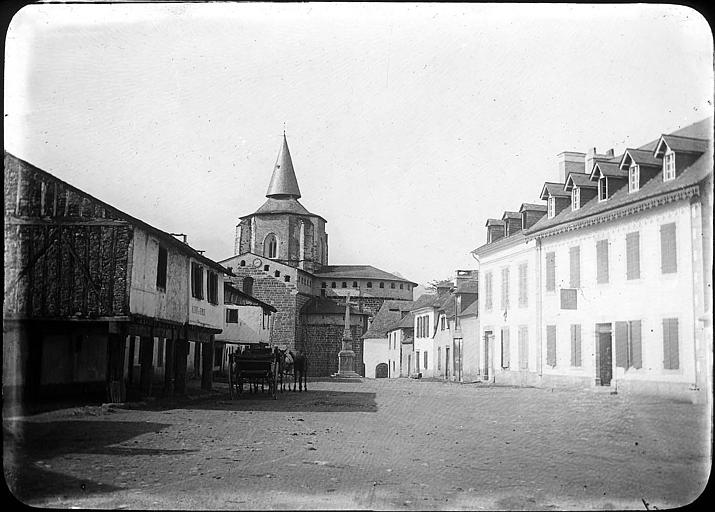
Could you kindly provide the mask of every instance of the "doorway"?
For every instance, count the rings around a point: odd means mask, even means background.
[[[450,349],[449,347],[445,347],[445,379],[449,380],[450,376]]]
[[[491,363],[490,355],[491,351],[490,346],[493,342],[494,337],[492,332],[493,331],[489,330],[484,332],[484,350],[483,373],[483,380],[488,381],[490,377],[490,369]]]
[[[603,386],[610,386],[613,372],[612,367],[612,332],[610,323],[603,323],[596,326],[596,333],[598,348],[596,355],[596,385]]]

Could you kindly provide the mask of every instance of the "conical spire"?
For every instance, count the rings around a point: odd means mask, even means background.
[[[286,137],[284,131],[283,138],[283,144],[277,158],[276,162],[266,196],[270,198],[287,198],[291,197],[297,199],[301,197],[290,154],[287,143]]]

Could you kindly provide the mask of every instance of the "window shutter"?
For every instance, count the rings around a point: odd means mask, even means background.
[[[581,328],[580,324],[572,324],[571,327],[571,366],[577,367],[581,367]]]
[[[519,266],[519,306],[524,307],[528,306],[527,283],[528,264],[524,263]]]
[[[639,241],[639,232],[634,232],[626,234],[626,248],[627,270],[627,279],[636,279],[640,278],[640,264]]]
[[[492,274],[493,273],[489,272],[485,274],[485,308],[489,310],[492,308]]]
[[[547,252],[546,255],[546,291],[555,291],[555,252]]]
[[[599,240],[596,247],[597,253],[597,283],[608,283],[609,279],[608,254],[608,240]]]
[[[519,358],[519,367],[523,370],[528,369],[528,326],[520,326],[518,332]]]
[[[628,368],[628,322],[615,322],[615,337],[616,359],[616,366],[624,369]]]
[[[580,288],[580,246],[576,246],[569,248],[570,268],[570,288]]]
[[[676,318],[663,319],[664,359],[664,369],[679,369],[679,351],[678,328],[678,319]]]
[[[661,265],[662,273],[673,273],[677,271],[676,231],[676,227],[675,223],[661,225],[660,231],[661,241]]]
[[[510,353],[509,332],[509,328],[504,326],[501,330],[502,344],[502,368],[509,368],[510,364]]]
[[[547,365],[554,367],[556,366],[556,325],[547,325]]]
[[[631,366],[637,369],[642,368],[642,355],[641,332],[641,320],[631,321],[630,324],[631,356]]]

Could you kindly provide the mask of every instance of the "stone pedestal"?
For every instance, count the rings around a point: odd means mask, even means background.
[[[339,378],[358,379],[362,378],[359,374],[355,372],[355,354],[352,348],[352,334],[350,328],[350,295],[348,291],[346,298],[345,325],[342,340],[342,349],[338,354],[338,373],[331,376]]]

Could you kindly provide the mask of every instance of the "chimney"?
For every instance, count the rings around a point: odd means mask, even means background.
[[[594,147],[589,149],[586,155],[585,166],[584,170],[586,174],[590,174],[593,169],[594,164],[598,161],[601,161],[611,159],[614,157],[614,149],[610,149],[603,154],[598,154],[596,148]]]
[[[583,172],[586,154],[578,152],[569,151],[565,151],[558,154],[557,158],[559,174],[559,182],[564,183],[569,173],[574,172]]]

